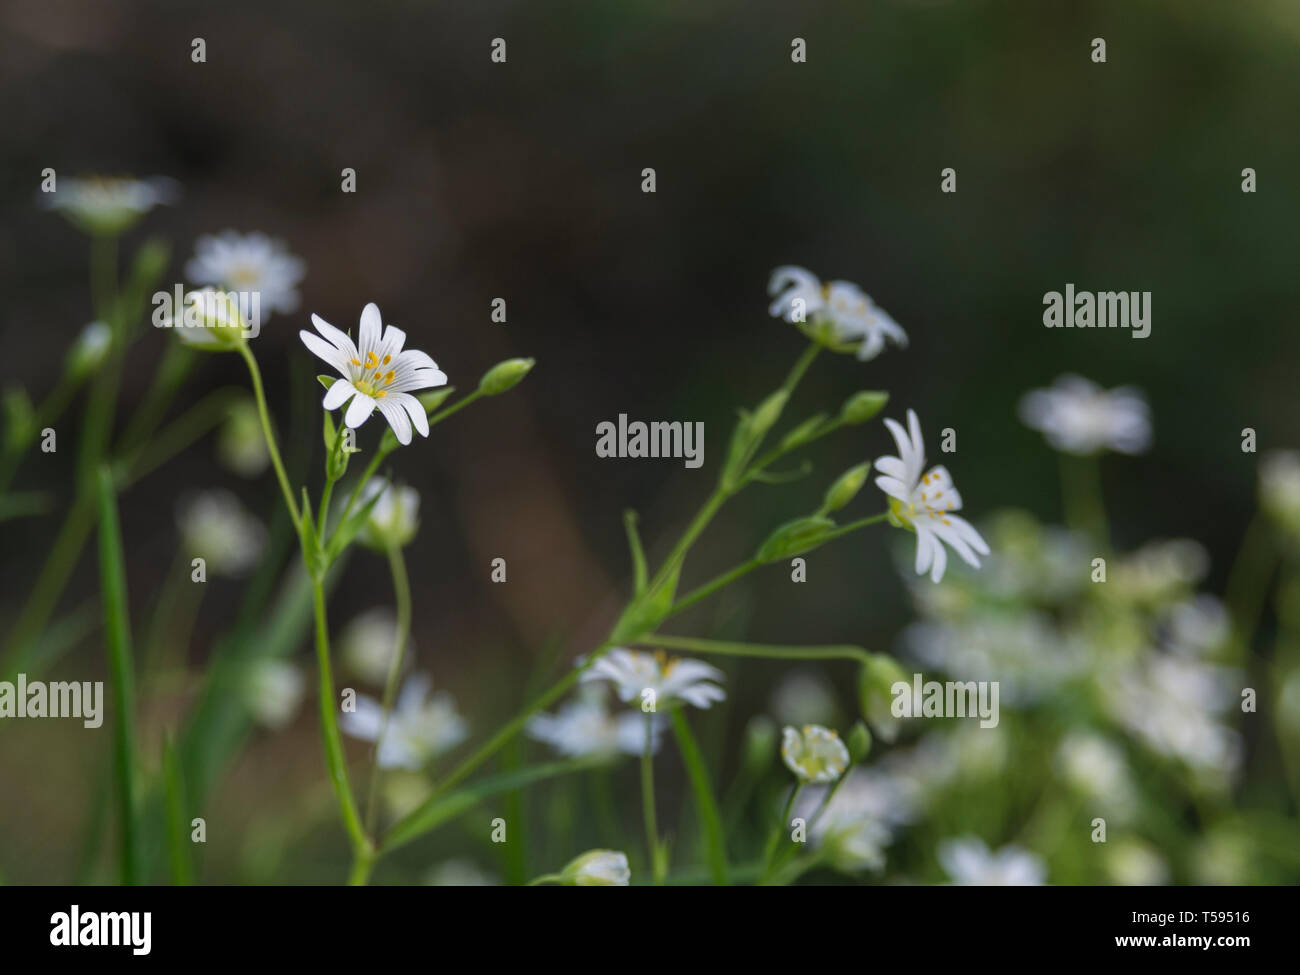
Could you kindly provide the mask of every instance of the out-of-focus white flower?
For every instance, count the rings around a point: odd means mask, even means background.
[[[1137,798],[1127,762],[1122,750],[1101,736],[1091,732],[1075,731],[1068,734],[1057,748],[1057,765],[1066,781],[1080,794],[1089,797],[1115,816],[1126,817],[1135,809]]]
[[[618,754],[640,755],[645,749],[646,715],[624,711],[612,716],[605,703],[603,691],[581,694],[560,707],[555,714],[541,713],[531,718],[526,729],[530,737],[549,745],[561,754],[574,757]],[[662,731],[662,719],[653,714],[650,729],[652,753],[658,751]]]
[[[497,886],[496,879],[476,863],[467,859],[457,858],[445,861],[432,868],[427,874],[424,882],[426,886]]]
[[[236,351],[248,335],[254,334],[239,305],[238,296],[211,288],[201,288],[184,293],[184,308],[176,310],[170,322],[165,322],[183,343],[199,351],[214,352]]]
[[[801,326],[807,334],[838,351],[856,351],[858,358],[864,361],[875,358],[883,349],[888,338],[901,347],[907,346],[907,336],[903,329],[856,285],[845,281],[832,281],[824,284],[810,272],[798,266],[783,266],[775,269],[769,283],[769,294],[775,297],[769,309],[772,315]]]
[[[1131,837],[1124,837],[1107,844],[1103,850],[1104,866],[1111,882],[1121,886],[1157,886],[1166,884],[1169,879],[1169,869],[1167,863],[1149,844]]]
[[[1291,534],[1300,536],[1300,451],[1290,450],[1275,450],[1265,454],[1259,461],[1259,490],[1261,507]]]
[[[560,875],[564,882],[578,886],[628,886],[630,882],[630,870],[626,855],[621,852],[606,850],[592,850],[576,858],[566,866]]]
[[[92,177],[77,178],[63,177],[53,192],[40,194],[42,205],[64,215],[83,232],[94,235],[116,236],[133,226],[141,217],[155,206],[174,202],[179,197],[179,186],[175,181],[161,177],[143,179]]]
[[[300,671],[292,665],[279,660],[262,660],[253,664],[247,672],[244,686],[245,702],[256,721],[272,730],[278,730],[288,725],[294,718],[302,702],[305,690],[304,678]]]
[[[1218,718],[1232,703],[1238,683],[1233,671],[1166,654],[1158,654],[1110,681],[1104,700],[1111,714],[1143,743],[1156,752],[1180,759],[1204,777],[1219,783],[1232,776],[1240,762],[1241,744],[1236,733]]]
[[[883,869],[886,848],[893,841],[895,830],[915,818],[917,810],[915,789],[905,780],[875,768],[868,769],[858,766],[849,771],[819,815],[830,786],[810,786],[803,790],[793,812],[794,816],[810,822],[810,839],[815,846],[824,850],[828,861],[834,869],[850,874]]]
[[[232,229],[219,234],[200,237],[196,244],[195,254],[186,265],[185,273],[190,281],[240,292],[260,294],[260,306],[268,311],[287,313],[295,311],[299,304],[298,285],[305,273],[305,262],[287,251],[283,243],[258,232],[242,235]]]
[[[329,387],[323,401],[324,409],[332,411],[351,400],[344,417],[345,426],[358,429],[378,407],[402,445],[411,443],[413,428],[427,438],[429,429],[426,410],[410,392],[446,385],[447,377],[426,353],[416,350],[403,350],[407,333],[393,326],[384,327],[380,311],[374,303],[368,303],[362,311],[358,343],[354,344],[348,335],[313,314],[310,319],[322,338],[304,330],[299,335],[309,350],[339,371],[342,378]]]
[[[414,537],[418,528],[419,494],[413,487],[395,485],[380,479],[372,479],[365,484],[359,500],[362,507],[372,498],[379,496],[368,516],[362,536],[363,542],[384,551],[390,546],[401,547],[409,543]]]
[[[255,404],[250,400],[240,400],[231,406],[218,436],[216,447],[218,459],[232,471],[248,478],[256,477],[266,470],[269,463],[269,455]]]
[[[822,726],[809,724],[799,730],[788,726],[784,729],[781,753],[784,762],[800,781],[822,784],[832,782],[839,778],[848,766],[850,757],[847,748],[836,732]]]
[[[447,692],[441,691],[428,698],[432,680],[425,674],[416,674],[407,679],[400,692],[385,730],[381,702],[360,694],[356,701],[356,711],[343,713],[341,725],[345,733],[363,740],[378,741],[377,762],[381,768],[420,769],[438,755],[460,743],[467,735],[466,723],[456,710],[454,702]]]
[[[876,484],[890,499],[891,520],[914,531],[917,538],[915,569],[918,575],[929,571],[933,583],[942,579],[947,563],[945,543],[953,548],[965,562],[976,568],[980,565],[977,553],[988,555],[989,548],[976,529],[954,512],[962,508],[962,499],[945,467],[937,466],[923,474],[925,462],[924,447],[918,417],[910,408],[907,413],[908,431],[892,419],[884,420],[898,447],[900,456],[883,456],[874,464],[883,476],[876,479]]]
[[[650,700],[657,709],[676,699],[700,708],[709,708],[713,702],[725,700],[725,692],[719,685],[724,675],[718,669],[700,661],[684,658],[669,658],[661,651],[650,653],[615,647],[593,664],[582,676],[582,681],[607,680],[612,683],[619,699],[625,702]],[[645,696],[646,691],[653,692],[651,697]]]
[[[67,365],[69,372],[76,376],[83,376],[97,369],[104,359],[111,344],[112,334],[110,327],[102,321],[95,321],[86,325],[69,351]]]
[[[1231,620],[1225,605],[1215,597],[1207,594],[1200,594],[1191,599],[1177,604],[1169,610],[1167,630],[1167,643],[1170,649],[1179,654],[1194,657],[1204,657],[1225,644],[1231,634]]]
[[[1102,596],[1124,602],[1150,604],[1162,606],[1188,595],[1191,588],[1207,573],[1210,558],[1202,545],[1191,539],[1152,540],[1133,552],[1113,560],[1108,585],[1100,587]]]
[[[1008,845],[995,852],[991,851],[982,839],[968,836],[941,842],[936,850],[939,862],[955,884],[985,886],[1037,886],[1045,884],[1046,867],[1038,856],[1015,845]]]
[[[397,625],[395,614],[388,608],[375,608],[361,614],[350,621],[339,634],[338,642],[341,658],[351,672],[373,685],[384,685],[396,647]]]
[[[1053,448],[1071,454],[1088,455],[1106,449],[1132,454],[1145,452],[1151,440],[1149,409],[1140,391],[1126,387],[1105,391],[1091,381],[1075,375],[1064,375],[1050,388],[1031,391],[1022,398],[1019,409],[1020,418],[1028,426],[1043,433]]]
[[[824,677],[813,671],[795,672],[784,679],[773,694],[771,711],[783,722],[798,726],[826,721],[836,712],[836,705],[833,694]]]
[[[223,489],[212,489],[187,498],[179,506],[177,521],[183,541],[191,557],[203,557],[208,570],[214,573],[235,576],[243,574],[257,563],[263,550],[265,533],[261,524],[247,512],[233,494]]]

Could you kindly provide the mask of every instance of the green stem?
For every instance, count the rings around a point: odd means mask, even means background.
[[[640,767],[643,815],[648,856],[655,885],[662,885],[665,874],[662,866],[663,861],[657,827],[653,767],[653,713],[647,712],[644,721],[645,728]]]
[[[343,430],[337,430],[326,464],[326,479],[319,505],[317,521],[318,537],[324,540],[328,538],[327,526],[329,506],[332,496],[333,488],[338,478],[333,475],[344,438]]]
[[[722,821],[703,759],[699,747],[681,708],[673,708],[670,715],[682,758],[695,795],[696,809],[700,821],[713,882],[716,886],[725,886],[727,882],[727,861]]]
[[[559,874],[546,874],[537,877],[527,883],[526,886],[537,886],[545,884],[554,884],[558,885],[563,884],[564,880],[563,876]]]
[[[762,644],[683,637],[654,633],[635,640],[636,644],[691,651],[696,653],[758,658],[811,660],[846,659],[868,662],[872,659],[865,649],[852,645],[814,645],[810,646]]]
[[[344,825],[351,840],[355,859],[354,868],[373,853],[373,847],[363,828],[349,781],[342,738],[337,721],[335,691],[331,663],[324,590],[320,578],[312,578],[312,592],[319,677],[319,706],[323,740],[330,779],[338,800]]]
[[[372,849],[366,848],[356,851],[353,864],[350,872],[348,882],[348,886],[367,886],[376,858],[376,854]]]
[[[1061,477],[1067,524],[1077,531],[1084,532],[1105,549],[1109,547],[1109,536],[1101,488],[1099,459],[1097,455],[1081,456],[1061,453]]]
[[[246,341],[241,341],[237,347],[248,368],[250,375],[259,417],[271,460],[287,506],[295,525],[301,524],[301,515],[278,449],[276,438],[271,423],[261,375],[255,358],[250,350]]]
[[[763,867],[759,881],[760,885],[767,883],[775,864],[775,858],[780,842],[780,838],[788,827],[790,816],[796,801],[804,788],[801,782],[793,786],[783,809],[780,819],[776,824],[770,836],[764,852]]]
[[[372,750],[372,768],[365,820],[367,833],[373,835],[378,789],[381,772],[377,758],[379,748],[387,731],[408,642],[411,623],[411,594],[409,580],[401,547],[397,545],[388,545],[387,554],[396,602],[396,634],[382,701],[382,713],[380,731]]]

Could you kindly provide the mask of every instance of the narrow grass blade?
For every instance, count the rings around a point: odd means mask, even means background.
[[[715,885],[727,885],[727,864],[724,833],[721,816],[713,794],[710,779],[695,737],[681,708],[672,708],[670,716],[675,736],[693,789],[711,875]]]

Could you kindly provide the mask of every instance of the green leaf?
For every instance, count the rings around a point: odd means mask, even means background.
[[[817,432],[826,422],[829,416],[825,413],[820,413],[809,418],[787,433],[780,443],[780,450],[784,452],[792,449],[812,439]]]
[[[326,390],[330,389],[333,384],[338,381],[338,377],[321,374],[317,374],[316,378]]]
[[[134,885],[142,880],[139,868],[140,847],[137,834],[136,783],[137,774],[134,677],[128,611],[125,562],[112,475],[105,465],[98,470],[99,537],[99,570],[104,619],[104,631],[116,716],[114,741],[114,776],[119,808],[119,827],[121,831],[121,880],[124,885]]]
[[[756,556],[757,561],[767,563],[792,557],[811,550],[828,540],[837,527],[834,521],[828,518],[814,515],[793,520],[777,528],[761,546]]]
[[[335,425],[330,411],[323,411],[323,429],[324,445],[327,452],[327,456],[332,452],[337,434]]]
[[[638,517],[636,512],[630,508],[624,511],[624,523],[633,564],[634,576],[634,594],[639,596],[644,590],[647,582],[647,567],[643,549],[637,526]]]
[[[727,885],[727,864],[724,833],[721,816],[713,793],[709,775],[698,745],[687,720],[680,707],[671,708],[670,717],[681,755],[694,791],[696,810],[699,816],[706,851],[714,884],[721,887]]]
[[[388,853],[416,839],[448,821],[465,813],[484,800],[538,781],[592,768],[609,763],[609,758],[589,756],[525,767],[493,776],[446,796],[436,794],[395,824],[382,844],[381,853]]]
[[[186,886],[193,884],[193,870],[190,858],[189,826],[190,820],[186,810],[185,793],[182,774],[177,761],[171,736],[167,734],[163,741],[163,754],[162,767],[165,790],[168,853],[170,873],[173,885]]]

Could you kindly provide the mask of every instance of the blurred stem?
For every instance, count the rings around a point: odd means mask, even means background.
[[[176,886],[187,886],[193,884],[193,870],[190,860],[190,849],[187,843],[188,821],[185,809],[184,787],[180,768],[170,736],[163,738],[163,768],[166,796],[168,854],[172,881]]]
[[[338,478],[333,475],[342,446],[344,435],[342,430],[337,430],[326,464],[326,479],[319,505],[317,521],[317,529],[319,537],[324,541],[328,537],[327,526],[329,505],[332,497],[333,488]]]
[[[320,577],[313,577],[312,590],[319,676],[319,706],[323,740],[330,779],[337,797],[344,825],[352,842],[354,861],[352,881],[364,883],[373,862],[373,847],[363,828],[348,777],[345,755],[336,715],[335,690],[332,672],[324,590]]]
[[[91,245],[92,292],[97,316],[109,326],[111,339],[108,351],[94,377],[86,403],[77,460],[77,482],[79,491],[93,490],[93,481],[105,451],[112,426],[125,356],[125,317],[117,306],[117,238],[112,236],[94,236]]]
[[[381,771],[378,761],[378,751],[387,732],[410,632],[411,622],[411,594],[409,580],[401,547],[390,543],[387,547],[387,557],[394,589],[396,608],[396,634],[383,694],[380,731],[372,750],[372,769],[365,818],[366,831],[368,835],[373,835],[377,796]]]
[[[872,659],[865,649],[852,645],[781,645],[748,643],[676,636],[652,633],[634,641],[634,644],[684,650],[704,654],[775,659],[821,660],[832,659],[850,659],[868,663]]]
[[[1060,456],[1062,492],[1067,523],[1072,529],[1088,534],[1104,551],[1109,549],[1109,535],[1101,485],[1099,456],[1095,454],[1081,456],[1062,452]]]
[[[1271,532],[1266,518],[1257,511],[1248,525],[1228,577],[1225,593],[1225,599],[1232,624],[1232,637],[1231,652],[1233,661],[1241,661],[1248,653],[1257,629],[1268,593],[1268,584],[1277,561],[1277,551],[1271,540]]]
[[[762,871],[759,880],[760,885],[768,884],[775,865],[775,859],[780,842],[780,838],[788,827],[790,816],[796,802],[804,787],[803,782],[798,782],[792,787],[780,817],[769,837],[764,854]]]
[[[666,872],[657,829],[653,766],[653,712],[647,712],[644,717],[644,740],[640,766],[643,815],[648,857],[655,886],[662,885]]]
[[[207,394],[160,431],[152,434],[143,442],[131,449],[124,448],[120,456],[130,482],[139,480],[195,442],[218,425],[228,415],[231,404],[244,395],[242,391],[231,388],[220,388]]]
[[[724,887],[727,883],[727,865],[725,843],[721,817],[708,774],[698,745],[681,707],[675,707],[669,712],[680,752],[694,792],[696,806],[714,885]]]
[[[136,740],[134,686],[127,599],[125,562],[112,478],[107,466],[98,471],[100,585],[103,600],[105,640],[117,718],[115,725],[115,776],[117,783],[121,837],[121,880],[124,885],[134,885],[144,879],[140,876],[136,813]]]
[[[250,375],[259,417],[271,460],[287,506],[292,516],[295,525],[300,524],[302,519],[280,455],[270,418],[261,375],[255,358],[249,348],[247,341],[241,341],[237,346],[239,353],[246,363]]]
[[[98,319],[108,323],[114,312],[113,305],[116,299],[118,239],[116,235],[96,235],[91,237],[90,269],[91,273],[91,293],[93,310]],[[114,341],[118,340],[115,329]]]
[[[644,591],[647,581],[647,567],[644,552],[637,528],[638,517],[635,511],[628,509],[624,511],[624,525],[634,570],[634,593],[639,594]]]
[[[179,341],[169,341],[158,368],[155,372],[150,386],[126,426],[118,442],[120,454],[127,455],[139,449],[151,436],[167,413],[173,399],[194,364],[196,353]]]

